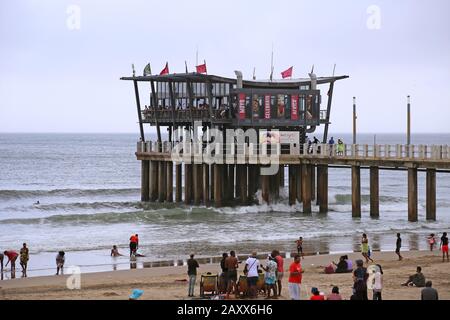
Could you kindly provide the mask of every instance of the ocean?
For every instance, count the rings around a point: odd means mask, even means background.
[[[367,232],[372,250],[395,250],[395,234],[401,231],[404,249],[427,249],[426,236],[431,233],[439,234],[450,229],[450,174],[437,173],[437,222],[425,222],[425,173],[419,171],[419,222],[407,222],[407,175],[405,171],[380,171],[380,217],[376,219],[369,217],[369,171],[361,171],[362,218],[351,218],[351,171],[345,168],[329,168],[329,213],[321,215],[313,204],[313,214],[301,214],[302,205],[288,206],[287,190],[282,190],[279,202],[268,205],[217,208],[188,206],[181,204],[140,203],[140,163],[134,156],[138,134],[4,134],[0,135],[0,250],[19,250],[24,241],[30,247],[29,276],[55,274],[55,254],[62,249],[66,252],[66,266],[73,265],[81,267],[82,272],[101,271],[130,268],[128,241],[131,234],[138,233],[140,240],[139,252],[146,256],[138,259],[137,267],[144,267],[146,262],[183,260],[193,251],[199,257],[221,256],[222,252],[235,250],[240,254],[247,254],[254,250],[268,252],[275,248],[288,252],[295,251],[295,240],[303,235],[305,251],[312,253],[321,252],[345,252],[358,250],[362,232]],[[418,134],[412,136],[412,144],[450,144],[450,134]],[[378,134],[375,141],[380,144],[405,143],[405,136],[398,134]],[[358,143],[373,143],[375,135],[359,134]],[[117,245],[124,257],[110,258],[111,245]],[[342,137],[346,143],[352,140],[350,135],[331,133],[335,140]]]

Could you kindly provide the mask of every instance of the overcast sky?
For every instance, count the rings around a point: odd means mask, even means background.
[[[257,78],[269,78],[272,43],[274,47],[275,77],[280,77],[280,72],[293,64],[295,77],[306,77],[313,63],[318,76],[330,75],[336,62],[336,74],[351,77],[336,84],[331,119],[331,132],[351,132],[353,95],[357,97],[359,132],[404,132],[406,127],[406,95],[412,95],[412,132],[449,132],[450,110],[449,72],[450,66],[450,0],[411,1],[397,0],[260,1],[174,1],[112,1],[76,0],[66,1],[22,0],[17,1],[0,1],[0,132],[138,132],[137,119],[132,83],[119,80],[120,76],[131,75],[131,63],[135,63],[137,73],[141,74],[146,63],[150,62],[154,73],[159,72],[168,60],[171,72],[184,72],[185,59],[193,72],[197,45],[200,61],[206,60],[209,74],[234,77],[234,70],[242,70],[246,79],[250,79],[255,66]]]

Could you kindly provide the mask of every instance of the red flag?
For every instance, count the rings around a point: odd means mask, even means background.
[[[164,68],[160,73],[160,75],[164,75],[169,74],[169,70],[168,63],[167,61],[166,64]]]
[[[282,72],[281,73],[283,79],[288,77],[292,77],[293,66],[292,68],[292,66],[286,70]]]
[[[196,66],[196,72],[199,73],[207,73],[206,63]]]

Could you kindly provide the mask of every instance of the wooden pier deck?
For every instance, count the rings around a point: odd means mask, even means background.
[[[184,201],[185,204],[222,206],[226,204],[248,205],[255,202],[255,194],[260,188],[263,200],[269,203],[279,198],[279,188],[284,186],[286,173],[288,174],[289,204],[301,202],[305,213],[311,212],[311,203],[315,199],[321,213],[328,212],[328,167],[351,167],[352,195],[352,216],[356,218],[361,217],[361,169],[370,169],[370,216],[379,217],[379,170],[408,170],[408,221],[418,221],[418,188],[417,175],[418,171],[426,171],[426,220],[436,220],[436,172],[450,172],[450,146],[443,145],[346,145],[338,152],[336,145],[320,144],[306,145],[292,145],[283,148],[281,145],[227,144],[184,143],[162,142],[138,142],[136,154],[137,159],[142,161],[142,201],[179,202]],[[261,169],[271,165],[281,167],[272,175],[261,174]],[[173,190],[175,184],[175,200]]]

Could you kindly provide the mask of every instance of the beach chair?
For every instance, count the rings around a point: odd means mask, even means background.
[[[217,294],[218,292],[218,275],[216,274],[207,274],[205,275],[201,275],[200,288],[200,296],[203,297],[205,296],[205,292],[209,292],[213,295]]]
[[[219,275],[218,288],[218,293],[226,293],[227,289],[227,283],[225,273],[221,273],[220,277]]]

